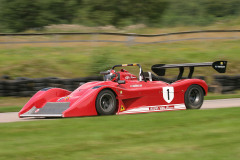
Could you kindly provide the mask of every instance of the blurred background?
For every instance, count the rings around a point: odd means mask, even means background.
[[[94,1],[84,0],[48,0],[44,1],[36,0],[16,0],[12,1],[0,0],[0,92],[0,96],[30,96],[40,89],[48,86],[65,88],[71,90],[75,89],[79,84],[94,80],[102,80],[99,72],[108,69],[115,64],[130,63],[140,63],[145,71],[150,71],[152,64],[212,62],[218,60],[225,60],[229,61],[227,73],[221,75],[209,68],[197,68],[194,75],[206,80],[209,85],[209,92],[239,94],[240,82],[239,78],[240,64],[239,46],[240,30],[240,0],[204,0],[200,1],[194,0],[179,1],[175,0],[160,0],[138,1],[125,0],[119,1],[115,0],[111,1],[103,0]],[[167,71],[166,78],[175,79],[179,70],[175,69]]]
[[[219,60],[228,60],[227,73],[220,74],[210,67],[204,67],[196,68],[193,76],[206,80],[209,86],[209,93],[205,100],[215,99],[240,98],[240,0],[0,0],[0,119],[4,112],[15,112],[13,117],[17,118],[17,113],[33,94],[44,87],[58,87],[73,90],[80,85],[90,81],[103,80],[98,72],[110,69],[114,64],[140,63],[145,71],[151,71],[151,66],[155,64],[168,64],[213,62]],[[233,108],[183,111],[116,116],[92,117],[45,120],[10,123],[0,123],[0,159],[90,159],[120,159],[129,160],[136,159],[140,160],[153,159],[216,159],[220,160],[233,159],[240,160],[239,129],[239,115],[240,107]],[[169,69],[164,78],[175,80],[179,69]],[[125,68],[135,74],[138,69]]]

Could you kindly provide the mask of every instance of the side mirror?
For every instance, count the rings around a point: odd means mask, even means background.
[[[118,80],[117,83],[120,84],[125,84],[125,80]]]

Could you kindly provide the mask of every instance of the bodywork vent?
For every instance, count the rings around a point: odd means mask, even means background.
[[[27,112],[19,116],[22,117],[62,117],[62,112],[69,108],[70,103],[68,102],[49,102],[45,104],[46,105],[41,108],[32,107],[34,108],[32,108]]]

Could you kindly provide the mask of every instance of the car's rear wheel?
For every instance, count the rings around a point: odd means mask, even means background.
[[[185,93],[185,98],[184,96],[185,104],[187,109],[200,109],[203,103],[204,97],[204,93],[202,88],[198,85],[191,85],[187,90]]]
[[[116,103],[116,98],[113,92],[109,90],[104,90],[100,92],[97,97],[96,102],[96,109],[99,115],[112,115],[116,113],[117,106]]]

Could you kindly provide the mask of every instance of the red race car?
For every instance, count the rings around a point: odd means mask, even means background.
[[[208,91],[208,87],[205,81],[198,79],[193,79],[192,75],[194,71],[194,67],[198,67],[211,66],[220,73],[225,73],[227,64],[227,61],[216,61],[216,62],[177,64],[168,64],[170,65],[161,64],[153,65],[152,70],[155,74],[148,72],[144,72],[139,64],[129,64],[115,65],[109,70],[101,73],[104,77],[104,81],[98,81],[86,83],[82,85],[72,92],[58,88],[46,88],[39,91],[29,100],[19,113],[19,117],[71,117],[86,116],[103,115],[126,114],[167,111],[191,109],[199,109],[201,106]],[[176,81],[169,83],[160,80],[160,76],[164,76],[166,68],[179,68],[179,74]],[[137,76],[128,72],[127,70],[123,69],[117,72],[113,69],[117,67],[124,67],[126,66],[138,66],[140,70],[138,79]],[[189,67],[189,71],[188,78],[183,79],[182,77],[185,67]]]

